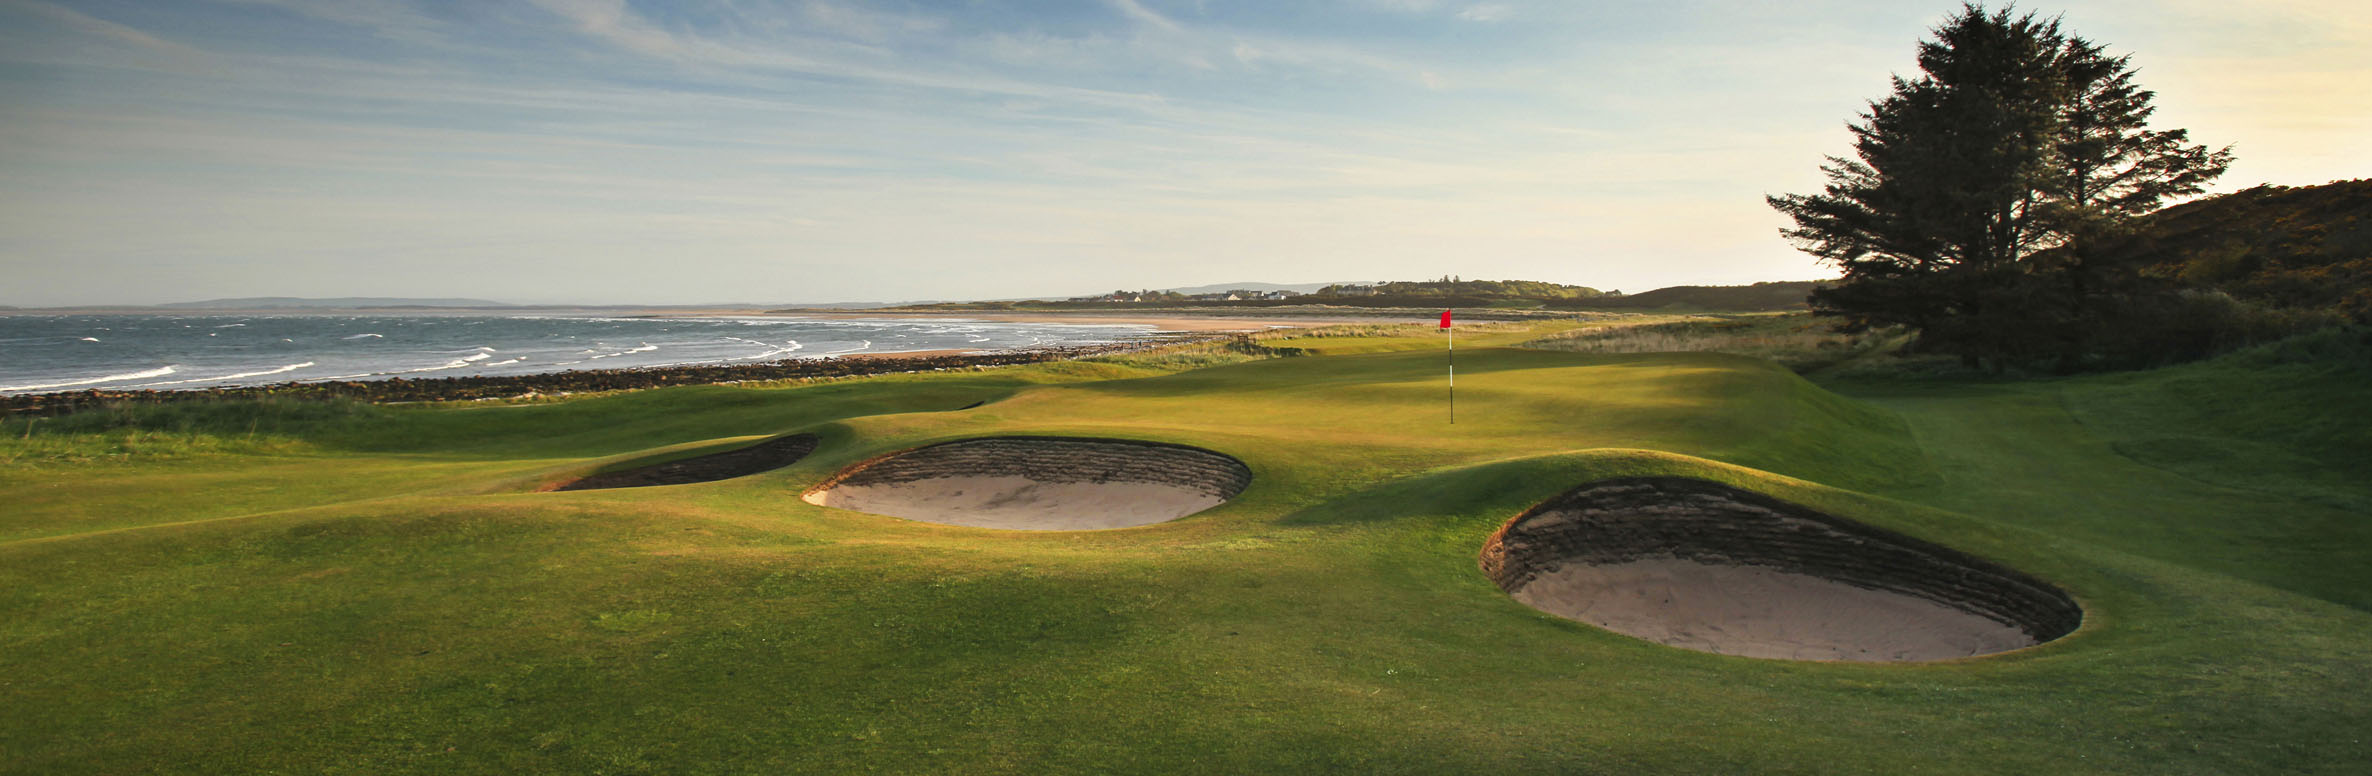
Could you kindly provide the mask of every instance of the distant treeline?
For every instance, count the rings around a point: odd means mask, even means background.
[[[1367,297],[1469,299],[1525,299],[1548,300],[1596,298],[1613,293],[1588,287],[1537,281],[1511,280],[1464,280],[1451,276],[1436,280],[1386,282],[1372,285],[1340,284],[1323,287],[1309,296],[1323,298],[1363,298]]]

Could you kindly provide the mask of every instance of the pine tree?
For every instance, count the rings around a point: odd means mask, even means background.
[[[2067,42],[2060,65],[2067,93],[2055,149],[2058,163],[2048,194],[2072,210],[2072,217],[2122,220],[2156,210],[2169,199],[2199,194],[2231,164],[2230,147],[2212,152],[2202,145],[2189,145],[2187,129],[2148,130],[2155,94],[2137,85],[2130,55],[2110,58],[2103,47],[2075,37]]]
[[[1902,324],[1920,331],[1922,346],[1991,362],[2071,347],[2050,338],[2083,314],[2106,262],[2087,257],[2088,242],[2171,198],[2196,194],[2229,164],[2230,153],[2187,145],[2187,132],[2147,130],[2153,94],[2136,86],[2129,57],[2109,57],[2103,47],[2061,31],[2060,22],[1967,4],[1918,47],[1919,77],[1893,79],[1892,92],[1851,123],[1854,158],[1830,157],[1822,168],[1829,182],[1819,194],[1768,197],[1768,203],[1797,224],[1783,232],[1796,246],[1842,269],[1843,281],[1813,294],[1815,312],[1844,317],[1847,329]]]

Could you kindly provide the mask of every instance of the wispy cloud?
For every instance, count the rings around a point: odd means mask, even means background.
[[[1469,21],[1484,22],[1494,22],[1506,20],[1513,15],[1513,9],[1505,4],[1495,3],[1479,3],[1465,8],[1458,12],[1457,18]]]
[[[1135,0],[1105,0],[1108,4],[1127,18],[1137,23],[1165,31],[1178,32],[1183,29],[1178,23],[1161,14],[1154,12]]]
[[[1816,184],[1818,157],[1842,149],[1842,122],[1907,62],[1911,44],[1934,19],[1920,9],[1680,5],[1352,0],[1320,6],[1144,0],[916,4],[839,0],[534,0],[529,4],[452,5],[401,0],[192,0],[83,6],[33,0],[0,0],[0,73],[39,74],[0,81],[0,255],[14,302],[143,301],[199,293],[441,293],[454,276],[505,298],[689,301],[751,295],[749,278],[785,278],[781,299],[1001,296],[1121,285],[1457,274],[1538,278],[1619,287],[1814,276],[1819,270],[1780,241],[1760,194]],[[2081,0],[2070,16],[2089,34],[2136,49],[2168,109],[2202,135],[2302,171],[2361,166],[2372,124],[2341,43],[2361,38],[2342,21],[2295,35],[2321,6],[2250,17],[2251,36],[2293,44],[2180,43],[2182,32],[2238,13],[2184,5],[2180,20],[2109,27],[2093,16],[2140,0]],[[99,277],[149,281],[143,298],[92,296],[132,293]]]
[[[42,0],[6,0],[0,8],[12,8],[49,19],[71,29],[100,39],[127,44],[157,52],[186,57],[196,57],[201,53],[190,47],[165,40],[130,26],[102,19]]]

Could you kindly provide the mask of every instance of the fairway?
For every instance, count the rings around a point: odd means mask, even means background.
[[[0,771],[11,773],[1727,773],[2352,773],[2372,760],[2372,561],[2362,375],[2245,355],[2155,372],[2028,382],[1803,377],[1763,359],[1708,353],[1592,354],[1518,349],[1542,324],[1460,333],[1456,424],[1448,423],[1444,354],[1431,327],[1373,327],[1265,340],[1298,356],[1256,359],[1130,357],[774,386],[671,388],[535,403],[401,407],[257,405],[219,414],[179,407],[116,429],[9,420],[0,447]],[[1550,615],[1509,597],[1479,565],[1486,543],[1512,519],[1579,486],[1626,477],[1703,480],[1966,555],[2048,584],[2082,606],[2081,626],[2065,637],[1982,657],[1905,663],[1775,660],[1683,650]],[[896,454],[976,438],[1049,438],[1210,453],[1249,473],[1200,511],[1105,531],[995,530],[818,506],[801,496]],[[814,449],[778,468],[692,484],[553,491],[553,486],[736,450],[810,434]]]

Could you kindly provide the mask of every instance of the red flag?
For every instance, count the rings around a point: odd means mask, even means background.
[[[1452,327],[1452,311],[1446,309],[1441,316],[1439,328],[1444,329],[1448,329]]]

